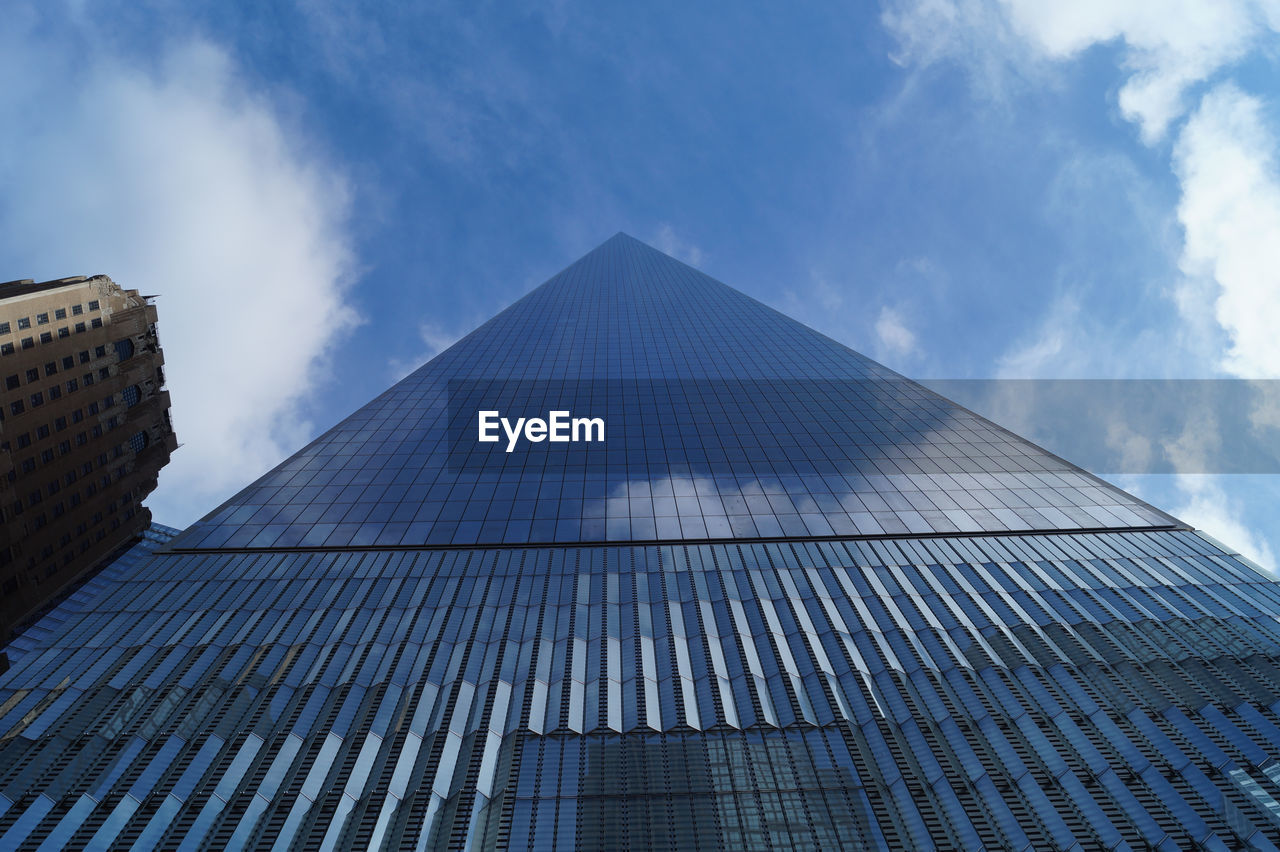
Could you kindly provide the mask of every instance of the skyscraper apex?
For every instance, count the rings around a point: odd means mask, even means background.
[[[869,849],[1273,848],[1280,831],[1280,588],[1243,559],[1154,508],[820,334],[637,241],[619,233],[357,411],[157,551],[106,573],[47,616],[49,626],[14,642],[13,669],[0,677],[0,847],[556,849],[596,848]],[[600,439],[573,435],[573,418],[601,422]]]

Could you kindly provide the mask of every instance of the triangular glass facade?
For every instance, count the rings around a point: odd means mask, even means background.
[[[1161,512],[827,338],[633,239],[619,234],[523,298],[161,548],[112,566],[9,646],[10,669],[0,676],[0,848],[786,849],[1276,849],[1280,821],[1280,588],[1251,564]],[[527,418],[562,411],[603,421],[603,441],[479,442],[476,417],[484,409]]]
[[[553,278],[383,394],[191,529],[179,546],[201,548],[682,540],[1174,526],[1177,522],[1120,491],[764,305],[621,233]],[[462,426],[484,407],[542,417],[552,408],[601,417],[610,428],[604,441],[559,448],[545,442],[508,455],[504,441],[481,446]]]

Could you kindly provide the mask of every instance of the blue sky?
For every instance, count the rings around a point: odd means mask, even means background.
[[[615,232],[625,230],[913,377],[1280,378],[1280,59],[1280,3],[1242,0],[1145,1],[899,0],[858,4],[466,4],[192,4],[154,2],[13,4],[0,38],[0,117],[11,134],[0,155],[0,278],[106,273],[127,287],[157,294],[180,449],[150,502],[161,523],[189,523],[428,357]],[[1280,550],[1280,484],[1267,477],[1168,476],[1117,480],[1271,566]],[[1213,432],[1208,423],[1168,452],[1193,453]],[[1259,428],[1280,428],[1275,411],[1259,413]]]

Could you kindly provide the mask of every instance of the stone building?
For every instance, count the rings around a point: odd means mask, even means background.
[[[153,301],[100,275],[71,277],[40,283],[24,279],[0,284],[0,634],[0,645],[7,640],[14,625],[141,535],[151,521],[142,499],[156,487],[157,475],[177,446],[169,418],[170,400],[164,386],[163,358],[156,332],[157,313]]]

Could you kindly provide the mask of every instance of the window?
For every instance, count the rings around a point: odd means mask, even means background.
[[[55,421],[55,426],[54,424],[55,431],[64,431],[67,427],[67,420],[65,416],[63,417],[58,417]]]
[[[86,326],[84,322],[77,322],[74,327],[76,333],[82,333],[86,331]]]
[[[47,362],[44,368],[46,376],[51,376],[57,374],[58,370],[57,362]]]
[[[88,302],[88,308],[90,312],[94,312],[99,310],[99,301],[95,300]]]
[[[60,308],[55,310],[55,318],[61,320],[67,318],[67,310],[64,308]]]
[[[11,355],[16,351],[14,344],[9,342],[0,345],[0,354],[5,355]]]
[[[59,328],[58,333],[59,339],[68,338],[70,335],[70,331],[66,326]]]
[[[9,321],[0,322],[0,334],[7,334],[11,333],[11,327]]]
[[[15,415],[21,414],[25,410],[25,406],[22,400],[16,400],[11,403],[10,408],[12,414]]]
[[[133,356],[135,349],[132,339],[125,338],[115,342],[114,347],[119,361],[125,361]]]
[[[89,386],[95,383],[94,373],[86,373],[83,377],[83,382],[85,386]]]
[[[83,305],[77,304],[73,305],[71,311],[73,315],[81,315],[83,312]]]
[[[35,462],[34,458],[28,458],[23,461],[21,466],[23,473],[29,473],[35,470]]]
[[[41,462],[46,464],[53,461],[54,457],[54,451],[51,449],[47,449],[42,451],[41,456]]]
[[[6,385],[7,389],[12,390],[18,388],[20,384],[20,380],[19,375],[15,374],[7,377],[6,380]]]
[[[80,352],[78,356],[80,364],[84,364],[90,361],[90,353],[86,350]]]
[[[44,401],[43,392],[37,392],[30,395],[30,404],[34,407],[42,405]]]
[[[37,324],[40,325],[49,324],[49,314],[46,312],[37,315]]]
[[[31,368],[26,371],[26,381],[29,383],[39,381],[39,371],[35,368]]]
[[[53,339],[51,332],[41,332],[40,339],[41,343],[51,343]]]
[[[27,349],[33,348],[35,344],[34,339],[29,337],[22,339],[21,346],[24,350]]]
[[[61,441],[58,446],[59,454],[64,455],[71,453],[71,446],[69,441]]]
[[[58,385],[53,385],[48,390],[48,395],[50,400],[56,399],[60,398],[62,394],[61,387]]]
[[[101,328],[103,324],[101,318],[95,318],[90,322],[91,327],[96,329]]]
[[[44,439],[49,437],[50,433],[50,429],[48,425],[40,425],[37,429],[36,433],[37,439]]]
[[[122,398],[126,408],[130,408],[137,404],[141,398],[140,388],[136,385],[132,385],[124,389],[121,393]]]
[[[83,418],[83,413],[80,409],[76,409],[76,410],[72,412],[72,422],[77,423],[81,422]]]
[[[144,431],[139,431],[130,437],[129,442],[130,446],[135,453],[140,453],[149,443],[148,434]]]
[[[94,352],[94,357],[101,358],[106,356],[106,346],[96,346]]]
[[[19,449],[29,447],[31,443],[31,438],[29,433],[23,433],[17,437],[17,444]]]
[[[66,381],[66,388],[68,392],[75,392],[78,388],[78,379],[72,379]]]
[[[98,373],[98,377],[104,380],[110,377],[110,370],[107,366],[99,369]]]
[[[18,329],[28,329],[31,327],[30,318],[28,317],[23,317],[18,319]]]

